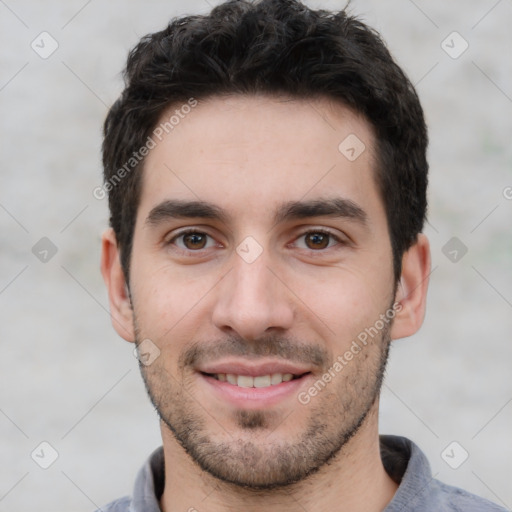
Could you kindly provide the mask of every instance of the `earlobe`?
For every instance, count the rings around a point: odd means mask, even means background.
[[[128,288],[120,261],[120,256],[119,247],[113,230],[109,228],[104,233],[102,237],[101,272],[107,288],[108,292],[112,324],[117,333],[127,341],[134,342],[135,338],[132,306]]]
[[[400,304],[399,312],[396,314],[391,331],[391,338],[396,339],[410,336],[418,331],[423,322],[426,306],[426,300],[431,262],[429,241],[425,235],[420,234],[414,244],[403,256],[401,278],[397,290],[395,301]]]

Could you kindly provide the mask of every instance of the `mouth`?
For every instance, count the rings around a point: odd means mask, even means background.
[[[273,407],[287,404],[291,407],[300,390],[308,386],[313,379],[312,368],[309,366],[297,364],[290,361],[276,360],[262,360],[256,361],[231,359],[209,364],[196,369],[201,388],[212,401],[222,407],[229,403],[237,409],[254,410],[265,410]]]
[[[231,373],[215,373],[211,374],[201,372],[206,376],[214,379],[220,382],[226,382],[231,385],[243,388],[267,388],[273,386],[278,386],[284,382],[288,382],[299,379],[308,374],[309,372],[301,373],[303,374],[281,373],[276,373],[256,376],[246,375],[239,375]]]

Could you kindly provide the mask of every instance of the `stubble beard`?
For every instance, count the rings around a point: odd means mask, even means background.
[[[282,435],[278,441],[271,441],[275,436],[273,430],[293,424],[293,412],[286,418],[276,418],[276,412],[237,410],[233,419],[237,428],[229,427],[229,434],[187,390],[187,378],[180,382],[168,372],[158,359],[149,367],[139,364],[148,394],[160,418],[184,450],[201,469],[223,482],[254,491],[263,491],[286,487],[303,480],[318,471],[335,457],[362,426],[379,397],[389,352],[390,341],[388,324],[371,342],[367,344],[328,385],[305,406],[297,402],[297,408],[309,407],[309,413],[305,428],[293,439],[285,439]],[[224,432],[223,439],[211,433],[211,425]],[[238,345],[238,354],[248,348]],[[332,361],[327,363],[326,369],[332,366]],[[241,339],[234,343],[244,343]]]

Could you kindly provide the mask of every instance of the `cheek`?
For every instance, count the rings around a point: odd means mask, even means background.
[[[344,268],[331,269],[320,278],[307,277],[301,276],[297,282],[298,296],[301,300],[303,314],[316,319],[315,323],[319,326],[326,339],[333,339],[344,346],[356,338],[359,333],[372,326],[389,305],[391,300],[390,292],[392,287],[389,281],[370,272]]]
[[[138,326],[146,337],[155,338],[162,347],[167,343],[175,345],[176,340],[185,336],[189,337],[198,323],[193,320],[201,312],[203,300],[214,288],[217,281],[216,276],[200,275],[194,275],[186,268],[177,270],[165,265],[159,267],[149,266],[145,267],[139,264],[133,280],[133,297]]]

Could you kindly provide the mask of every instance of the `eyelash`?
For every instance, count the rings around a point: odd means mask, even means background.
[[[314,253],[320,253],[327,250],[332,248],[337,245],[343,245],[344,241],[338,236],[332,232],[324,228],[320,228],[316,229],[310,229],[300,234],[294,241],[294,243],[301,238],[311,234],[319,234],[326,235],[330,237],[330,241],[336,242],[332,245],[330,245],[324,249],[320,249],[316,250],[312,249],[304,249],[310,251]]]
[[[196,229],[189,229],[182,231],[172,237],[165,245],[175,245],[176,240],[189,235],[193,234],[204,235],[212,239],[214,238],[207,233],[203,231]],[[184,252],[191,253],[199,253],[206,249],[193,250],[185,249],[178,247],[178,249]]]
[[[314,253],[321,253],[337,245],[345,245],[348,243],[332,232],[324,228],[319,228],[317,229],[310,229],[299,234],[292,243],[296,243],[296,241],[310,234],[320,234],[329,236],[331,240],[335,242],[334,244],[322,249],[314,250],[316,249],[302,249],[304,250],[308,250]],[[195,234],[204,235],[212,239],[214,238],[209,234],[203,231],[196,229],[188,229],[173,236],[165,245],[175,245],[176,240],[191,234]],[[210,248],[194,250],[190,249],[184,249],[180,247],[176,248],[186,253],[191,253],[198,254]]]

